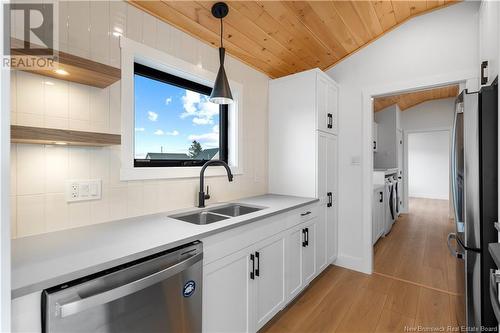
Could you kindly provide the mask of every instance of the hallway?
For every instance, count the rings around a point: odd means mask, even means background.
[[[379,240],[374,249],[374,274],[367,275],[335,266],[328,269],[317,279],[288,307],[265,327],[260,332],[295,332],[299,333],[320,332],[403,332],[422,327],[443,327],[446,332],[448,326],[459,327],[458,318],[463,315],[458,304],[457,287],[454,279],[455,259],[448,252],[446,244],[446,236],[453,228],[453,224],[448,218],[448,202],[443,200],[411,199],[409,214],[401,216],[388,236]]]

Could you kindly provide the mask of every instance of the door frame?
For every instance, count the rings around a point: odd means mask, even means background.
[[[411,134],[421,133],[444,132],[448,132],[449,140],[449,150],[448,152],[450,156],[449,163],[449,168],[451,168],[451,142],[452,138],[451,135],[452,129],[449,127],[438,127],[434,128],[417,130],[403,130],[403,135],[404,139],[403,146],[403,156],[404,164],[403,162],[404,184],[403,201],[406,214],[408,212],[409,196],[409,161],[408,140],[408,136]],[[449,201],[451,206],[451,172],[449,175]]]
[[[439,75],[422,77],[407,81],[397,82],[389,84],[375,85],[362,88],[361,94],[362,104],[362,137],[361,170],[362,185],[361,194],[362,222],[363,238],[362,245],[363,256],[360,270],[365,273],[370,274],[373,272],[372,218],[373,157],[372,144],[372,140],[373,106],[373,97],[378,97],[412,91],[432,88],[444,85],[457,84],[465,83],[465,88],[474,91],[479,90],[479,83],[478,72],[471,70],[462,70]]]

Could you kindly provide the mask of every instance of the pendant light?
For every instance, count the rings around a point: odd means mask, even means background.
[[[222,19],[228,14],[229,10],[227,4],[223,2],[218,2],[213,5],[211,11],[213,16],[220,19],[220,28],[221,32],[220,37],[220,44],[219,53],[220,65],[212,92],[209,99],[212,103],[219,104],[230,104],[233,102],[233,98],[231,92],[227,77],[225,72],[224,65],[225,50],[223,46],[223,24]]]

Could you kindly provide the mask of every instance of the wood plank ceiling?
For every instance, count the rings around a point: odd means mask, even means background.
[[[432,89],[416,91],[397,95],[386,96],[377,98],[374,99],[374,111],[376,112],[381,110],[391,105],[398,104],[401,111],[403,111],[426,101],[438,99],[448,98],[457,96],[459,92],[459,85],[449,85],[451,86],[446,86]]]
[[[401,0],[395,1],[381,0],[375,1],[344,0],[340,1],[227,1],[230,8],[229,14],[224,20],[224,44],[228,53],[273,78],[279,77],[317,67],[325,71],[347,56],[381,36],[412,17],[452,4],[457,0],[443,0],[435,1],[425,0],[405,1]],[[215,47],[219,47],[219,21],[212,17],[210,10],[214,1],[150,1],[128,0],[135,6]]]

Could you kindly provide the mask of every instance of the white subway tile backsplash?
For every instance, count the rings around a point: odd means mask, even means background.
[[[144,206],[143,201],[144,199],[142,182],[134,182],[133,184],[129,184],[127,188],[127,216],[138,216],[144,214]]]
[[[172,28],[161,21],[156,21],[157,23],[157,27],[156,40],[155,47],[160,50],[166,53],[171,53],[171,45],[172,47],[171,40]]]
[[[142,16],[142,43],[151,47],[155,47],[156,42],[157,28],[157,19],[153,17],[146,13],[143,13]]]
[[[43,127],[44,123],[44,116],[41,114],[34,114],[17,112],[15,115],[16,115],[16,124],[19,125],[26,126]]]
[[[127,217],[127,191],[128,189],[126,185],[121,187],[115,187],[109,189],[110,197],[109,201],[110,209],[110,219],[113,220],[122,219]]]
[[[45,168],[45,147],[42,145],[33,145],[17,144],[17,195],[24,195],[41,194],[45,192],[44,180]]]
[[[109,31],[109,1],[90,1],[90,57],[92,60],[106,64],[109,64],[109,40],[110,36]]]
[[[91,162],[90,157],[90,152],[88,148],[82,147],[72,147],[69,150],[69,154],[68,175],[68,179],[73,179],[77,180],[82,179],[90,179],[90,166]]]
[[[126,35],[127,37],[136,41],[141,42],[142,38],[142,33],[143,15],[142,11],[130,4],[127,4],[127,20]]]
[[[101,200],[93,201],[90,202],[90,211],[91,215],[90,219],[90,223],[94,224],[109,221],[110,217],[110,194],[109,189],[105,186],[103,186],[101,192],[102,197]]]
[[[107,131],[109,127],[110,112],[109,111],[109,103],[110,99],[109,88],[101,89],[92,87],[90,90],[90,123],[92,128],[98,127],[102,130]]]
[[[65,193],[51,193],[45,195],[44,205],[45,213],[45,224],[47,232],[59,230],[66,229],[70,227],[69,220],[69,214],[68,205],[65,201]]]
[[[109,127],[110,133],[121,134],[121,93],[120,82],[117,82],[112,85],[109,88],[110,93],[109,112],[110,125]]]
[[[77,120],[90,121],[90,87],[85,85],[70,82],[69,85],[69,98],[68,96],[69,104],[69,118],[72,120]]]
[[[43,127],[49,128],[64,129],[68,129],[69,127],[69,119],[66,117],[59,117],[45,116],[44,119],[44,123]]]
[[[143,188],[143,204],[144,214],[148,214],[160,212],[159,205],[159,186],[157,181],[144,181]]]
[[[127,8],[127,4],[123,1],[110,1],[109,6],[109,19],[110,41],[109,46],[110,64],[111,66],[120,67],[121,60],[120,58],[121,56],[119,44],[119,37],[125,35],[126,27]]]
[[[45,111],[44,113],[46,117],[68,118],[69,114],[68,113],[68,83],[67,81],[48,79],[44,81],[45,85],[44,90],[45,94],[44,97]]]
[[[72,202],[67,204],[68,207],[69,223],[72,228],[91,224],[90,202]]]
[[[68,1],[58,1],[58,35],[55,36],[56,42],[58,45],[59,50],[64,52],[68,52],[68,28],[69,30],[68,23]]]
[[[25,72],[17,72],[17,113],[43,115],[44,110],[44,82],[45,78],[42,76]]]
[[[65,146],[59,146],[55,145],[53,146],[46,146],[45,151],[45,193],[64,193],[65,189],[65,182],[68,177],[69,155],[68,150],[71,149]]]
[[[17,237],[22,237],[46,232],[45,222],[44,195],[22,195],[17,197]]]
[[[110,166],[109,161],[109,149],[105,148],[89,148],[91,164],[90,162],[90,179],[101,179],[104,186],[106,186],[109,182],[109,176],[110,172],[109,167]]]
[[[68,7],[68,51],[72,54],[82,57],[89,58],[90,54],[90,1],[68,1],[67,5]]]

